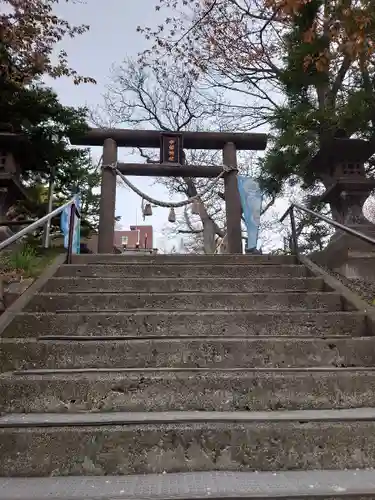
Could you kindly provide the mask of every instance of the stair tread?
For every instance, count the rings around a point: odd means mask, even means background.
[[[142,262],[142,267],[152,268],[153,267],[181,267],[186,268],[194,266],[204,268],[212,267],[227,268],[228,266],[241,268],[244,267],[276,267],[274,268],[283,267],[306,267],[302,264],[287,264],[267,262],[263,263],[239,262],[227,262],[223,264],[220,262],[191,262],[171,261],[169,262]],[[140,265],[141,263],[129,260],[125,260],[122,262],[118,261],[104,262],[94,262],[74,264],[64,264],[60,267],[68,269],[74,269],[92,267],[99,267],[104,269],[106,267],[135,267]]]
[[[63,477],[35,478],[0,478],[0,500],[49,500],[68,499],[73,500],[86,499],[97,500],[132,499],[147,498],[151,500],[173,500],[207,498],[247,498],[251,499],[300,498],[306,496],[310,498],[325,498],[326,496],[345,497],[350,495],[373,494],[375,490],[375,475],[373,470],[313,470],[309,471],[261,472],[231,472],[223,471],[113,476]]]
[[[220,261],[227,262],[250,261],[271,262],[269,263],[279,262],[286,263],[284,262],[296,261],[296,257],[292,255],[248,254],[239,253],[237,254],[203,254],[199,253],[179,254],[158,254],[142,253],[138,251],[131,254],[127,252],[120,254],[106,253],[108,254],[85,254],[73,255],[73,263],[90,262],[101,263],[105,264],[114,261],[143,261],[178,262],[183,261],[187,262],[202,261]]]
[[[102,275],[116,277],[138,277],[142,276],[149,277],[166,275],[170,277],[175,277],[183,275],[189,278],[194,277],[213,276],[211,275],[233,277],[255,276],[259,277],[268,276],[284,276],[288,275],[299,276],[306,276],[311,274],[304,265],[293,263],[281,263],[273,261],[265,262],[251,262],[246,261],[242,262],[235,261],[231,262],[218,261],[214,262],[192,261],[185,260],[181,261],[151,262],[133,262],[124,260],[122,263],[117,261],[84,263],[61,265],[55,276],[100,276]]]
[[[151,277],[139,277],[133,278],[125,277],[101,277],[59,276],[50,279],[44,287],[42,292],[69,292],[73,293],[92,292],[155,291],[169,291],[170,293],[186,291],[228,291],[249,292],[258,291],[298,290],[302,292],[308,290],[323,290],[323,279],[319,277],[287,277],[256,277],[248,281],[242,277],[233,277],[229,276],[221,278],[209,276],[205,278],[201,277],[178,277],[174,276],[163,278],[159,276]]]
[[[375,421],[375,408],[354,408],[352,409],[297,410],[263,411],[225,411],[221,412],[209,411],[181,411],[159,412],[114,412],[92,413],[45,413],[7,414],[0,417],[0,428],[12,428],[17,427],[21,428],[38,427],[71,426],[117,425],[144,424],[187,423],[244,423],[267,422],[322,422]]]
[[[173,282],[184,281],[203,282],[210,281],[215,282],[219,281],[230,282],[240,282],[244,281],[244,278],[238,277],[195,277],[187,278],[175,277],[168,277],[166,278],[157,276],[153,277],[137,277],[127,278],[121,277],[117,278],[105,276],[101,277],[95,276],[91,277],[69,276],[55,276],[49,280],[49,282],[60,281],[87,281],[85,280],[94,281],[103,281],[114,282],[119,281],[124,282],[128,280],[133,281],[147,282],[148,281],[157,281],[161,282],[168,281]],[[282,277],[277,276],[271,277],[264,277],[255,278],[253,279],[260,282],[294,281],[300,282],[311,281],[311,282],[318,281],[324,281],[319,277],[312,276]]]
[[[306,267],[302,264],[298,263],[287,263],[267,261],[261,262],[256,262],[249,260],[248,262],[244,261],[220,262],[220,258],[216,262],[212,261],[212,257],[205,262],[197,260],[196,262],[187,260],[170,260],[162,261],[160,260],[146,259],[142,262],[142,266],[152,267],[155,266],[162,266],[187,267],[196,266],[204,268],[205,267],[232,267],[234,266],[243,267]],[[93,261],[91,262],[78,262],[70,264],[64,264],[60,267],[68,268],[91,267],[102,267],[100,268],[116,266],[138,266],[141,264],[135,260],[125,259],[122,261],[119,259],[106,262]]]
[[[319,337],[309,336],[285,335],[281,337],[277,337],[269,335],[221,335],[220,337],[209,335],[189,335],[191,336],[181,335],[171,336],[167,337],[162,335],[146,336],[111,336],[93,335],[87,336],[77,335],[73,336],[55,335],[44,335],[33,338],[15,337],[1,339],[1,342],[28,342],[32,341],[81,342],[128,342],[132,341],[141,342],[147,341],[160,342],[196,341],[203,342],[226,342],[230,341],[237,342],[267,342],[271,341],[276,343],[299,342],[333,342],[341,340],[348,341],[359,340],[375,340],[373,336],[365,335],[351,337],[347,335]]]
[[[185,374],[194,373],[195,375],[204,374],[216,374],[225,375],[226,372],[236,374],[252,375],[259,373],[269,374],[298,373],[304,374],[315,373],[335,373],[333,374],[364,372],[375,373],[375,367],[287,367],[283,368],[267,367],[244,367],[240,368],[200,367],[188,367],[184,368],[168,367],[114,368],[71,368],[61,369],[55,368],[51,369],[43,368],[34,368],[10,371],[0,374],[0,380],[12,376],[25,376],[40,375],[48,377],[58,375],[63,376],[73,374],[88,374],[93,377],[107,374],[146,374],[150,376],[160,373],[165,374]]]
[[[167,297],[171,296],[171,292],[150,292],[136,291],[114,292],[107,292],[96,292],[103,296],[122,296],[127,297],[136,295],[140,297],[158,296]],[[279,296],[289,294],[296,294],[302,290],[286,289],[285,290],[277,291],[237,292],[231,292],[231,296],[270,296]],[[229,292],[221,292],[209,291],[205,292],[189,291],[175,291],[172,295],[175,296],[220,296],[227,297]],[[312,296],[327,296],[336,297],[341,295],[337,292],[319,291],[309,291],[303,290],[303,295]],[[48,297],[67,297],[71,296],[71,292],[40,292],[37,296]],[[90,297],[96,293],[88,291],[89,292],[80,292],[80,297]]]
[[[191,343],[196,342],[202,343],[207,342],[215,344],[220,344],[224,342],[243,343],[262,343],[271,342],[274,344],[299,343],[326,343],[342,341],[347,343],[355,341],[356,342],[375,342],[375,336],[367,335],[353,337],[343,336],[326,337],[322,338],[312,337],[285,336],[281,337],[250,335],[235,335],[231,336],[226,334],[219,337],[215,336],[186,336],[182,338],[178,334],[174,337],[156,336],[145,338],[143,336],[125,337],[124,336],[113,338],[106,336],[75,336],[71,338],[67,338],[63,336],[54,337],[53,335],[47,337],[36,337],[26,338],[22,337],[2,338],[0,344],[22,343],[25,344],[46,343],[50,344],[54,342],[58,344],[85,342],[85,343],[96,342],[107,344],[112,343],[163,343],[161,344],[169,343],[173,344],[187,342]]]
[[[233,368],[220,368],[216,367],[210,368],[202,368],[188,367],[184,368],[168,367],[146,367],[136,368],[131,368],[58,368],[50,369],[40,368],[10,371],[0,375],[0,378],[10,373],[14,375],[58,374],[91,373],[124,373],[135,372],[142,373],[173,372],[178,373],[193,372],[198,374],[204,372],[210,373],[214,372],[253,373],[309,373],[330,372],[334,373],[353,372],[375,372],[375,367],[305,367],[275,368],[271,367]]]
[[[346,311],[342,310],[334,311],[324,311],[320,309],[292,309],[285,311],[267,309],[261,310],[248,309],[234,310],[227,309],[213,310],[212,308],[195,311],[191,310],[145,309],[136,308],[138,309],[121,311],[117,310],[106,310],[84,312],[77,310],[72,310],[62,311],[65,316],[74,316],[89,315],[90,317],[115,316],[142,316],[147,313],[147,316],[202,316],[217,316],[217,314],[233,317],[235,315],[243,316],[245,314],[252,316],[280,316],[284,317],[291,316],[295,316],[310,317],[317,312],[325,317],[345,317],[354,316],[358,318],[362,318],[366,315],[360,311]],[[15,315],[25,317],[42,316],[54,316],[62,313],[60,311],[20,311]],[[302,322],[305,321],[303,317]]]

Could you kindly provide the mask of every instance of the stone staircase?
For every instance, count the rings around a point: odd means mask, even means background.
[[[321,277],[315,277],[291,256],[158,256],[76,255],[73,265],[62,265],[39,293],[34,295],[1,333],[0,422],[0,499],[41,498],[201,498],[205,497],[292,498],[362,498],[375,491],[375,473],[371,469],[375,463],[375,342],[363,312],[356,311],[339,292],[329,289]]]

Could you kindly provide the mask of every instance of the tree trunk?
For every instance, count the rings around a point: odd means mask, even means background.
[[[204,218],[206,219],[202,219],[203,227],[204,250],[205,255],[206,254],[212,254],[214,253],[216,248],[215,239],[215,235],[216,233],[214,225],[210,218]]]
[[[215,243],[215,236],[217,235],[223,238],[224,233],[213,220],[209,215],[203,203],[199,203],[199,214],[203,227],[204,253],[207,254],[214,254],[216,246]],[[185,180],[187,188],[187,196],[190,198],[195,196],[198,194],[194,183],[191,178],[186,178]]]

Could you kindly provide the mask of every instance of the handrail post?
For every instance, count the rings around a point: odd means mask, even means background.
[[[294,255],[298,255],[298,244],[297,237],[295,220],[294,209],[294,205],[291,205],[289,212],[291,227],[291,237],[292,249],[291,249]]]
[[[71,208],[70,212],[69,227],[68,245],[67,260],[67,264],[71,264],[73,249],[74,226],[75,220],[76,211],[76,207],[75,203],[72,203],[70,208]]]
[[[51,213],[53,210],[54,185],[55,168],[51,167],[49,183],[48,192],[48,199],[47,214]],[[43,239],[43,247],[48,250],[50,243],[51,220],[52,219],[48,219],[44,228]]]

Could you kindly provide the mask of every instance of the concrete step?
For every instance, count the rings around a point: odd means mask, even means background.
[[[247,280],[240,278],[126,278],[59,278],[51,278],[42,290],[44,292],[82,293],[93,292],[129,292],[133,291],[174,293],[186,291],[195,292],[272,292],[287,290],[300,291],[323,291],[325,282],[320,278],[255,278],[251,280]]]
[[[289,255],[252,255],[246,254],[224,255],[216,255],[182,254],[167,255],[163,254],[155,255],[148,255],[134,254],[130,255],[118,254],[83,254],[72,256],[72,264],[116,264],[114,263],[126,264],[130,263],[137,264],[156,264],[160,265],[167,264],[189,264],[193,265],[197,264],[224,265],[240,264],[255,265],[266,265],[298,264],[295,256]]]
[[[53,294],[41,293],[33,297],[24,310],[33,312],[78,311],[125,311],[130,309],[139,310],[161,309],[173,311],[178,310],[189,310],[193,311],[206,310],[295,310],[337,311],[343,309],[342,299],[339,294],[332,292],[310,292],[302,293],[286,291],[282,293],[209,293],[177,292],[172,295],[168,293],[83,293],[78,295],[66,293]]]
[[[63,313],[18,313],[2,334],[2,338],[18,338],[55,335],[66,338],[79,336],[126,337],[146,337],[163,336],[170,337],[213,336],[217,337],[243,335],[241,336],[300,336],[331,337],[336,335],[357,337],[367,335],[365,316],[359,312],[348,312],[342,311],[318,313],[306,311],[262,311],[189,311],[169,312],[165,311],[127,312],[92,312],[87,314],[75,312]]]
[[[20,478],[8,478],[0,479],[0,500],[87,500],[89,494],[91,500],[106,500],[110,499],[137,500],[144,498],[151,500],[166,500],[201,499],[209,497],[213,499],[270,500],[346,500],[370,500],[374,498],[375,484],[374,471],[353,469],[344,471],[330,470],[267,472],[240,472],[216,471],[120,476],[89,476],[83,481],[82,477]]]
[[[197,264],[179,264],[178,263],[161,265],[145,264],[140,265],[134,264],[118,264],[62,265],[56,273],[56,277],[109,277],[118,278],[122,277],[129,278],[151,278],[155,277],[168,278],[202,278],[206,277],[237,278],[247,279],[258,277],[303,277],[309,274],[305,266],[297,265],[258,265],[236,264],[227,265]]]
[[[367,468],[375,465],[375,408],[356,409],[350,410],[323,410],[256,412],[179,412],[43,414],[19,414],[7,415],[0,418],[0,476],[29,477],[73,475],[118,475],[150,473],[224,470],[229,471],[275,471]]]
[[[105,340],[66,340],[4,339],[0,345],[0,365],[3,371],[32,368],[137,368],[152,367],[189,368],[206,368],[303,367],[342,367],[375,366],[375,337],[348,339],[290,339],[285,337],[281,339],[274,338],[192,338],[188,340],[176,338]]]
[[[196,369],[171,369],[73,370],[37,370],[16,373],[10,372],[0,375],[0,401],[3,413],[58,412],[163,411],[181,410],[188,411],[241,411],[349,408],[375,406],[375,368],[329,368],[269,369],[259,368],[238,370]]]

